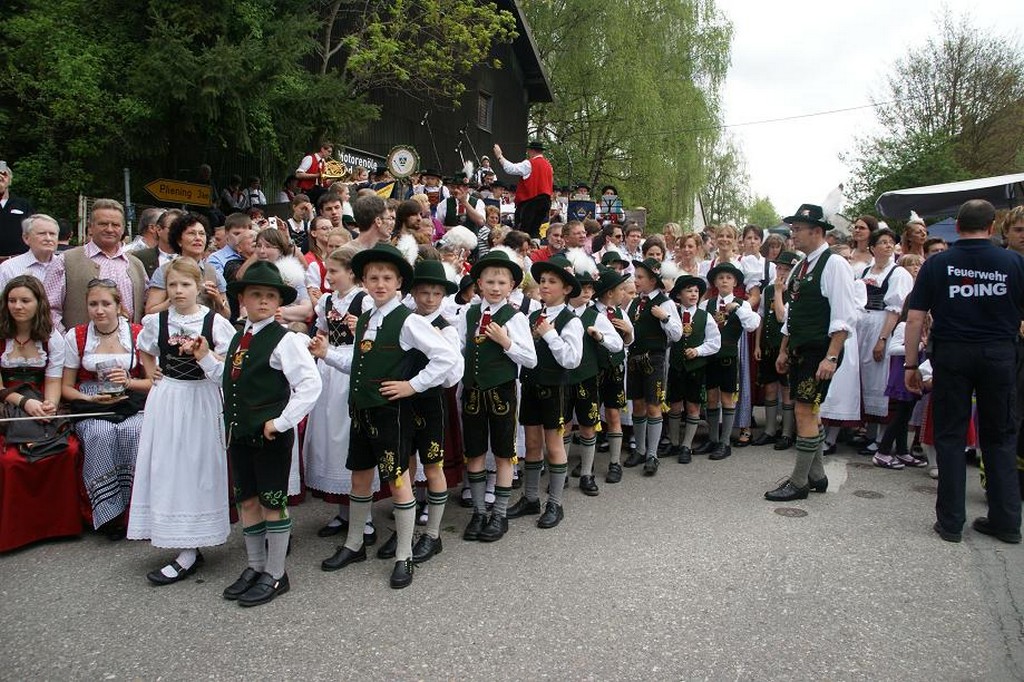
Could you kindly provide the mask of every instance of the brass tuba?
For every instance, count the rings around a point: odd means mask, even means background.
[[[321,176],[323,180],[328,180],[334,182],[347,182],[351,179],[352,175],[351,171],[346,164],[335,159],[331,159],[324,162],[321,171]]]

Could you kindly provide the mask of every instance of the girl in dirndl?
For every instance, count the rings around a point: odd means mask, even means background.
[[[199,548],[223,544],[229,535],[228,482],[219,377],[208,374],[218,362],[211,353],[201,366],[194,358],[194,349],[202,343],[222,358],[236,330],[226,318],[198,303],[204,277],[196,262],[183,256],[166,266],[166,291],[172,306],[167,310],[146,316],[138,339],[141,361],[150,375],[154,375],[158,361],[162,376],[151,389],[143,421],[133,486],[127,534],[129,539],[150,539],[154,547],[181,549],[176,559],[146,576],[155,585],[169,585],[191,576],[204,561]]]

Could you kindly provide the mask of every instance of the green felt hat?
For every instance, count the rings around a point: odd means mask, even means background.
[[[663,288],[664,285],[661,279],[661,275],[660,271],[661,267],[661,263],[655,259],[651,258],[647,258],[641,261],[633,261],[632,263],[635,269],[643,269],[654,279],[658,288]]]
[[[443,263],[438,260],[425,260],[418,261],[414,268],[414,273],[412,286],[414,287],[420,284],[434,284],[444,286],[446,295],[450,295],[458,292],[460,287],[448,278]]]
[[[629,279],[629,275],[618,272],[611,268],[604,268],[600,270],[598,281],[595,287],[595,297],[599,298],[604,294],[620,285]]]
[[[289,305],[297,299],[297,292],[295,288],[285,283],[276,265],[267,261],[256,261],[247,269],[242,278],[229,283],[227,287],[228,294],[234,296],[243,293],[247,286],[266,286],[274,288],[280,293],[283,305]]]
[[[744,280],[743,273],[734,264],[726,262],[718,264],[708,272],[707,278],[708,282],[713,283],[719,274],[729,274],[733,276],[737,286],[743,284]]]
[[[708,288],[707,282],[702,278],[698,276],[688,275],[680,275],[676,280],[670,293],[671,299],[677,299],[684,289],[694,286],[698,287],[700,297],[703,297]]]
[[[519,286],[523,278],[523,272],[522,267],[510,259],[507,253],[501,250],[491,251],[476,261],[471,269],[470,274],[474,281],[478,280],[484,268],[491,267],[501,267],[510,270],[513,276],[514,288]]]
[[[401,291],[406,294],[412,287],[414,276],[413,267],[397,248],[386,242],[381,242],[371,248],[360,251],[352,258],[351,263],[352,270],[357,279],[362,280],[365,267],[371,263],[380,262],[389,263],[396,266],[402,279]]]
[[[573,273],[571,263],[563,256],[557,254],[548,260],[535,262],[531,268],[531,274],[534,280],[539,283],[541,275],[546,272],[554,274],[560,278],[564,283],[572,288],[567,298],[574,298],[580,295],[581,291],[581,285]]]

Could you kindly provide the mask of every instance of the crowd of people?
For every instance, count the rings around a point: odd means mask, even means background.
[[[201,549],[226,542],[235,513],[242,524],[247,567],[223,595],[247,607],[265,603],[290,589],[285,562],[291,530],[288,508],[308,492],[333,506],[318,535],[345,539],[320,568],[334,572],[363,559],[378,540],[372,503],[389,495],[395,528],[375,554],[395,561],[389,582],[396,590],[411,584],[414,569],[442,551],[440,528],[451,490],[472,513],[463,540],[499,542],[513,519],[535,516],[538,529],[557,528],[566,514],[564,490],[576,476],[581,493],[592,498],[621,481],[628,467],[655,478],[664,458],[685,464],[701,454],[716,462],[749,445],[796,451],[793,471],[763,496],[772,502],[804,499],[829,487],[822,460],[846,443],[884,469],[922,468],[940,481],[939,535],[958,541],[963,519],[964,450],[982,448],[991,515],[976,530],[1019,543],[1020,514],[1015,417],[990,427],[991,386],[957,382],[961,401],[933,401],[950,369],[937,341],[971,343],[934,292],[953,276],[963,305],[996,306],[1013,324],[1012,350],[1016,353],[1024,294],[1024,207],[1000,217],[1009,260],[995,274],[954,260],[981,241],[988,245],[996,212],[970,202],[961,210],[959,250],[928,236],[924,222],[911,222],[900,236],[870,215],[857,217],[848,236],[833,227],[819,206],[805,203],[776,230],[725,224],[697,232],[671,222],[655,235],[617,213],[559,222],[542,144],[531,144],[528,160],[515,165],[494,149],[504,170],[523,178],[513,210],[486,205],[463,174],[442,181],[432,170],[406,200],[382,199],[374,189],[319,182],[319,155],[299,167],[291,219],[269,222],[237,210],[213,227],[205,215],[177,209],[148,209],[140,215],[137,240],[127,244],[124,208],[114,199],[92,204],[86,244],[59,252],[56,220],[18,208],[24,250],[0,264],[1,399],[8,416],[74,424],[58,449],[36,456],[10,441],[0,457],[0,551],[81,531],[83,520],[112,539],[144,539],[179,554],[146,577],[160,586],[194,575],[204,560]],[[10,226],[10,169],[0,169],[0,205]],[[974,392],[980,418],[969,415]]]

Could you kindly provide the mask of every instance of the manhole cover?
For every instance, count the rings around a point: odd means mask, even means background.
[[[930,495],[937,495],[937,487],[932,485],[922,484],[920,485],[916,485],[912,487],[914,491]]]
[[[779,507],[772,510],[778,515],[786,517],[795,518],[806,517],[809,513],[803,509],[787,507]]]
[[[867,490],[857,490],[853,492],[854,497],[855,496],[867,499],[879,499],[883,497],[883,494],[875,491]]]
[[[851,462],[846,465],[853,468],[867,469],[874,468],[873,464],[869,462]]]

